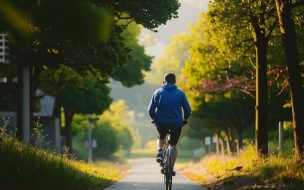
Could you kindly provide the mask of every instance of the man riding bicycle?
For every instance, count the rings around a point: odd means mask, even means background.
[[[163,148],[165,141],[164,141],[170,129],[174,132],[170,136],[169,143],[173,148],[173,167],[177,157],[177,145],[183,126],[189,122],[187,120],[190,116],[191,112],[191,108],[184,92],[178,89],[176,85],[175,86],[176,80],[175,74],[171,73],[164,74],[164,79],[162,83],[162,87],[158,89],[153,93],[148,109],[149,114],[151,118],[151,123],[155,124],[158,132],[158,139],[157,141],[158,153],[155,160],[159,163],[163,160]]]

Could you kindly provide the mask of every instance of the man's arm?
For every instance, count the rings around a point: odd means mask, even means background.
[[[150,102],[149,107],[148,105],[148,110],[150,118],[153,120],[154,118],[156,107],[156,103],[154,97],[154,95],[153,95]]]
[[[192,112],[190,105],[185,95],[184,96],[183,101],[183,105],[182,105],[184,113],[184,121],[188,122],[187,121],[187,120],[190,116]]]

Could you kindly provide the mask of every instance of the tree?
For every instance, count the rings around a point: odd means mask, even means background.
[[[125,20],[134,21],[138,24],[140,24],[144,27],[148,29],[153,29],[157,28],[160,24],[166,24],[167,21],[178,17],[178,12],[176,11],[180,8],[180,3],[176,0],[170,0],[166,1],[160,0],[149,0],[143,1],[139,0],[127,1],[118,1],[120,0],[112,1],[108,1],[110,0],[104,1],[92,0],[93,3],[99,6],[104,7],[113,11],[117,19],[121,20]]]
[[[111,24],[112,16],[110,11],[103,8],[94,6],[93,4],[85,0],[78,0],[71,5],[71,1],[67,0],[61,1],[45,1],[37,3],[36,1],[32,0],[25,2],[15,0],[11,1],[3,0],[0,2],[1,8],[0,23],[0,30],[1,32],[5,31],[9,36],[10,41],[22,49],[27,49],[30,44],[31,44],[33,36],[40,36],[37,38],[50,39],[79,39],[80,35],[82,39],[102,41],[106,39],[109,32],[107,28]]]
[[[203,131],[208,131],[209,133],[214,134],[220,138],[222,142],[226,142],[227,151],[230,155],[231,154],[235,151],[234,150],[233,144],[234,140],[232,129],[233,129],[231,125],[224,116],[221,112],[221,107],[218,106],[222,103],[219,103],[214,100],[210,100],[213,99],[210,95],[206,94],[202,96],[206,97],[204,98],[206,99],[202,100],[200,105],[194,113],[195,117],[197,117],[201,119],[199,121],[201,126],[200,130]]]
[[[119,149],[119,139],[118,130],[114,128],[110,121],[108,120],[102,122],[98,122],[92,130],[92,138],[96,139],[97,143],[97,147],[93,149],[92,153],[93,153],[95,158],[107,158],[109,157]]]
[[[206,137],[210,137],[213,133],[213,130],[212,132],[208,131],[207,126],[206,128],[205,124],[209,125],[208,124],[203,122],[201,118],[196,115],[199,115],[194,112],[189,119],[189,126],[187,126],[183,128],[183,132],[190,138],[194,139],[198,139],[205,152],[208,152],[208,149],[205,143],[205,139]]]
[[[112,23],[112,17],[110,13],[103,8],[98,8],[87,1],[83,0],[79,0],[74,4],[76,5],[69,8],[70,2],[68,1],[54,2],[42,2],[38,3],[35,1],[20,2],[22,1],[9,1],[3,0],[1,2],[1,8],[4,8],[0,17],[1,22],[0,27],[0,31],[8,34],[11,45],[11,54],[17,58],[13,62],[17,64],[18,78],[22,79],[23,75],[23,68],[35,65],[35,61],[39,60],[39,57],[34,57],[37,59],[32,59],[31,54],[31,45],[36,43],[37,39],[42,40],[61,40],[59,39],[79,40],[79,36],[81,36],[83,40],[102,41],[106,40],[108,36],[108,29]],[[23,103],[22,94],[23,90],[22,80],[17,80],[19,84],[18,88],[19,90],[18,94],[21,94],[18,99],[17,118],[17,122],[18,128],[17,135],[22,141],[23,121],[22,110]],[[32,109],[34,89],[35,84],[30,84],[30,93],[31,95],[29,117],[32,117],[33,107]],[[79,15],[91,17],[90,19],[78,19]],[[52,61],[58,61],[58,59],[48,59],[45,57],[43,61],[47,60]],[[12,12],[16,12],[17,13],[11,16]],[[40,56],[46,55],[48,53],[45,53]],[[99,24],[104,25],[101,28]],[[38,74],[40,69],[36,70]],[[38,64],[43,65],[39,61]],[[32,71],[35,69],[30,69],[28,70]]]
[[[302,85],[301,72],[298,50],[297,41],[297,37],[295,23],[293,18],[292,13],[293,8],[299,5],[303,5],[304,3],[303,1],[295,1],[295,4],[291,1],[283,0],[275,0],[277,13],[279,19],[279,23],[281,32],[282,45],[284,49],[288,74],[289,77],[288,82],[290,89],[290,93],[292,106],[293,124],[294,131],[295,151],[295,158],[299,160],[303,160],[304,146],[304,117],[303,119],[304,111],[304,94]]]
[[[65,126],[65,132],[67,141],[66,145],[69,149],[69,153],[71,154],[73,150],[72,145],[72,119],[75,113],[90,114],[101,114],[105,110],[106,110],[111,103],[112,99],[108,96],[110,92],[110,88],[105,84],[109,81],[105,80],[101,80],[94,76],[90,76],[82,81],[79,85],[69,82],[65,88],[59,93],[56,100],[58,104],[62,106],[64,110]]]
[[[129,87],[142,84],[144,81],[144,76],[143,72],[148,71],[150,71],[150,66],[152,62],[152,56],[149,56],[145,54],[145,50],[144,46],[139,45],[137,37],[139,36],[141,31],[141,27],[133,22],[128,25],[127,29],[122,32],[122,37],[124,38],[124,42],[126,46],[133,50],[130,53],[131,58],[123,65],[125,66],[118,67],[110,76],[114,79],[121,82],[124,86]]]
[[[164,50],[164,56],[156,60],[156,62],[152,67],[152,71],[153,72],[149,73],[148,82],[154,84],[157,82],[159,84],[163,79],[164,74],[168,72],[169,71],[174,73],[177,77],[177,82],[181,82],[182,78],[182,68],[184,65],[185,61],[189,59],[188,51],[190,42],[191,42],[191,39],[188,34],[178,34],[171,36],[171,42]]]
[[[208,16],[212,27],[212,33],[220,35],[221,39],[225,38],[224,43],[227,48],[225,52],[227,57],[229,50],[237,48],[239,53],[233,50],[234,54],[230,56],[237,59],[254,45],[256,53],[255,57],[256,59],[256,102],[256,152],[261,154],[261,156],[268,156],[268,149],[267,110],[268,103],[267,102],[267,51],[269,42],[272,34],[277,24],[277,18],[274,17],[275,10],[273,7],[273,1],[258,1],[254,2],[244,1],[229,1],[215,0],[210,3]]]
[[[129,129],[125,127],[125,129],[124,127],[121,131],[120,130],[118,134],[119,144],[121,147],[123,149],[127,151],[127,155],[129,156],[131,152],[131,149],[134,143],[134,141],[131,133]]]
[[[94,158],[100,158],[109,157],[119,149],[124,149],[129,154],[137,135],[135,130],[134,125],[131,121],[127,121],[129,114],[129,110],[124,101],[120,99],[119,101],[112,103],[109,108],[99,115],[94,114],[92,118],[98,118],[98,120],[92,121],[92,136],[97,142],[97,147],[93,149]],[[82,134],[87,134],[88,120],[87,115],[81,114],[75,114],[73,121],[73,132],[75,131],[75,127],[77,127],[79,132],[83,132],[75,135],[74,142],[81,140],[83,145],[83,141],[87,139],[87,135]],[[80,154],[83,156],[87,155],[86,151],[78,147],[75,147],[75,152]]]
[[[128,116],[128,111],[129,111],[127,106],[123,100],[118,100],[118,101],[110,105],[110,106],[103,114],[99,116],[99,120],[96,124],[105,122],[106,121],[111,124],[109,125],[112,127],[117,131],[117,138],[118,136],[117,142],[120,148],[125,149],[128,153],[129,155],[132,145],[133,147],[134,140],[136,137],[134,126],[134,124],[129,122],[127,124],[126,120],[129,115]]]
[[[60,45],[58,45],[52,41],[50,46],[44,44],[49,44],[49,42],[42,43],[38,43],[39,47],[34,51],[39,55],[44,52],[48,52],[46,48],[51,46],[55,47],[49,54],[49,61],[47,66],[53,68],[61,67],[62,69],[42,69],[42,65],[35,66],[36,71],[35,76],[39,77],[39,74],[43,83],[39,86],[42,87],[47,94],[57,95],[65,87],[68,82],[77,83],[81,78],[75,71],[73,74],[72,70],[67,68],[68,67],[76,71],[83,76],[87,76],[90,72],[96,75],[106,76],[110,75],[114,78],[121,81],[124,85],[129,86],[142,83],[143,79],[142,70],[148,70],[152,57],[145,55],[143,47],[138,45],[137,38],[140,31],[137,25],[131,24],[123,33],[126,39],[126,43],[124,39],[117,34],[110,37],[106,43],[92,42],[86,42],[88,43],[81,42],[73,43],[69,41],[65,41]],[[134,48],[138,48],[131,52],[133,56],[132,57],[128,56],[130,51],[129,47],[124,46],[124,42]],[[71,135],[66,134],[67,140],[71,142]],[[57,108],[60,109],[61,105],[57,103]],[[102,56],[102,54],[111,55],[107,57]],[[43,75],[40,75],[38,71],[43,71]],[[58,63],[63,63],[60,65],[66,65],[67,67],[60,66]],[[57,58],[57,62],[53,60]],[[89,64],[81,64],[83,63],[91,63]],[[114,72],[116,73],[110,74],[110,72]],[[38,79],[34,80],[38,83]]]
[[[236,132],[237,140],[238,147],[236,147],[239,151],[243,146],[243,132],[254,123],[254,99],[242,93],[230,91],[222,94],[209,95],[205,95],[206,97],[209,96],[210,98],[206,98],[205,103],[202,104],[199,111],[202,118],[208,118],[209,122],[215,123],[215,126],[213,126],[208,130],[214,131],[214,133],[221,137],[221,131],[225,131],[228,140],[228,144],[231,148],[230,147],[231,153],[235,151],[233,144],[235,137],[234,139],[232,128]],[[205,110],[207,106],[207,111]],[[208,125],[207,123],[204,125]]]
[[[28,59],[34,51],[32,51],[30,44],[36,44],[42,41],[52,46],[46,47],[47,53],[42,51],[42,56],[49,56],[53,59],[47,59],[44,57],[43,61],[48,60],[58,65],[64,62],[76,67],[78,72],[88,74],[87,70],[106,75],[113,73],[113,69],[124,64],[126,62],[113,61],[119,65],[111,64],[107,67],[99,68],[94,67],[91,63],[100,63],[95,52],[100,48],[94,44],[86,44],[85,48],[92,50],[91,56],[84,59],[82,55],[81,51],[76,51],[80,56],[74,56],[72,60],[65,57],[60,61],[61,52],[57,56],[59,48],[55,46],[60,46],[61,42],[79,42],[88,41],[93,43],[107,40],[109,31],[113,31],[121,30],[121,26],[117,25],[115,21],[122,19],[136,22],[150,29],[154,28],[161,24],[165,24],[169,19],[177,17],[177,10],[180,6],[177,0],[173,0],[164,2],[160,0],[161,9],[154,6],[157,1],[152,1],[124,2],[126,3],[108,1],[98,2],[91,2],[83,0],[78,0],[72,4],[69,0],[59,2],[55,1],[38,2],[34,1],[25,2],[12,1],[10,6],[6,6],[7,11],[3,11],[3,15],[1,15],[0,20],[6,22],[1,22],[0,31],[5,30],[10,36],[10,40],[14,43],[19,54],[17,55],[16,63],[19,69],[19,78],[22,78],[22,69],[24,66],[43,65],[39,60],[39,57],[35,56],[37,62],[24,63],[24,60],[36,60],[34,59]],[[125,54],[118,54],[125,49],[118,45],[115,49],[110,49],[115,51],[111,54],[104,54],[103,57],[114,60],[118,57],[129,57]],[[14,9],[21,9],[17,13],[25,11],[27,15],[15,14],[19,17],[11,17],[15,19],[6,19]],[[120,36],[120,32],[114,32],[116,36],[114,44],[121,44]],[[18,118],[18,123],[19,129],[22,129],[22,118]],[[89,58],[93,58],[88,65],[84,63]],[[29,33],[28,36],[18,37],[22,33]],[[19,37],[21,39],[26,39],[26,42],[13,39]],[[7,2],[3,0],[0,5],[7,5]],[[70,47],[81,47],[81,42],[75,46]],[[22,116],[20,107],[18,117]],[[127,18],[121,16],[127,12]],[[68,51],[67,54],[72,54],[76,52]],[[35,90],[31,87],[32,95]],[[20,25],[21,24],[24,20],[26,24]],[[20,88],[22,93],[22,86],[20,83]],[[23,105],[21,101],[18,105]],[[79,63],[75,65],[75,61]]]

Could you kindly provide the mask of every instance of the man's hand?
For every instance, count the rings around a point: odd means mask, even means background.
[[[155,124],[155,121],[153,120],[149,121],[153,124]]]

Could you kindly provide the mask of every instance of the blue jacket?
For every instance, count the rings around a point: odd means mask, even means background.
[[[187,99],[184,92],[178,89],[176,85],[172,83],[165,83],[162,87],[158,89],[154,92],[148,108],[149,115],[154,122],[157,127],[184,127],[184,120],[188,119],[191,113],[191,108]]]

